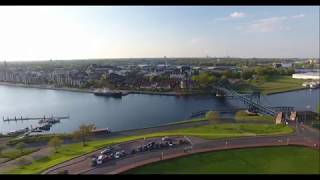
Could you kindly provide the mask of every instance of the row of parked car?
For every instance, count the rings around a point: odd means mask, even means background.
[[[157,149],[166,148],[175,146],[179,144],[175,139],[167,138],[169,137],[165,137],[161,139],[161,142],[152,141],[145,145],[139,146],[135,149],[133,149],[131,150],[131,154],[134,154],[138,152],[144,152]]]
[[[189,142],[183,139],[181,139],[178,141],[175,139],[170,138],[166,137],[162,137],[160,142],[158,141],[152,141],[147,144],[132,149],[131,151],[127,152],[124,150],[115,151],[114,148],[110,147],[107,148],[102,151],[101,152],[98,156],[94,155],[92,158],[92,166],[94,166],[102,164],[108,161],[121,158],[126,156],[130,154],[135,154],[139,152],[144,152],[159,149],[167,148],[172,147],[178,145],[188,144]]]
[[[127,155],[127,154],[124,150],[116,151],[114,153],[114,149],[112,147],[108,147],[102,151],[101,152],[97,157],[97,155],[93,155],[91,163],[92,163],[92,166],[94,166],[102,164],[106,162],[114,159],[118,159]]]

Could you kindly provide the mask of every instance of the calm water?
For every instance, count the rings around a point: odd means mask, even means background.
[[[129,95],[119,99],[101,97],[97,97],[92,94],[71,92],[50,90],[12,87],[6,86],[0,86],[0,118],[18,116],[29,117],[58,116],[63,116],[70,115],[70,120],[62,120],[62,122],[55,125],[51,128],[51,132],[69,132],[78,128],[80,124],[94,123],[99,128],[109,128],[114,131],[155,126],[177,121],[188,119],[191,113],[206,109],[239,107],[243,105],[234,99],[221,99],[214,97],[180,97],[164,96],[142,95]],[[311,105],[311,110],[315,110],[319,99],[319,89],[311,91],[306,90],[272,95],[261,99],[266,103],[275,106],[295,106],[301,109],[305,109],[307,105]],[[1,120],[0,125],[0,132],[4,133],[12,130],[19,129],[36,125],[38,121],[24,121],[6,123]]]

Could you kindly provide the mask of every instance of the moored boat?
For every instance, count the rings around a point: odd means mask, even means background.
[[[121,98],[123,94],[121,93],[123,92],[117,91],[109,91],[105,89],[103,90],[96,90],[94,93],[94,95],[98,96],[113,97],[117,98]]]
[[[14,136],[23,134],[29,131],[29,130],[28,126],[27,128],[19,129],[21,130],[12,131],[7,133],[8,136]]]

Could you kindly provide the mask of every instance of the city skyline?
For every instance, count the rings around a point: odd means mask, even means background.
[[[227,56],[245,58],[319,58],[319,7],[315,6],[292,7],[252,6],[212,7],[208,6],[198,7],[183,6],[177,7],[123,7],[107,6],[47,7],[42,6],[32,7],[8,7],[0,7],[0,20],[1,24],[0,35],[0,57],[2,61],[9,61],[75,59],[132,58],[190,57],[223,57]]]

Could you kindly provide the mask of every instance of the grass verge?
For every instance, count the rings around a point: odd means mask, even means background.
[[[17,149],[9,150],[5,151],[1,153],[0,158],[7,158],[8,160],[12,160],[20,157],[23,156],[30,154],[39,150],[38,148],[29,148],[25,149],[22,153],[18,150]]]
[[[295,79],[290,76],[270,76],[272,77],[267,77],[265,82],[263,83],[251,83],[251,84],[256,86],[265,94],[277,93],[282,92],[294,90],[303,89],[302,84],[306,80],[299,79]]]
[[[205,153],[197,154],[166,161],[159,162],[128,171],[124,174],[319,174],[320,172],[319,151],[303,147],[288,146],[290,147],[278,147],[256,148],[251,148],[232,150]]]
[[[244,111],[239,111],[235,114],[235,118],[236,122],[243,123],[274,123],[275,119],[274,121],[275,118],[269,115],[250,115],[248,114]]]

